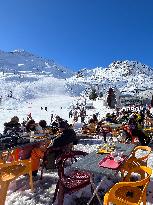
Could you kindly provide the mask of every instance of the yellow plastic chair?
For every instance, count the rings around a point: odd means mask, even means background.
[[[151,148],[147,146],[138,146],[136,147],[135,147],[132,153],[130,158],[125,161],[125,162],[120,169],[120,170],[122,174],[122,178],[126,170],[128,173],[129,171],[137,166],[147,166],[147,161],[148,157],[151,152]],[[147,152],[146,154],[141,157],[137,158],[136,156],[136,152],[139,150],[142,150]]]
[[[105,194],[104,199],[104,205],[109,205],[110,202],[117,205],[138,205],[142,203],[142,201],[144,205],[146,205],[146,192],[147,186],[150,180],[150,175],[151,177],[152,172],[151,168],[143,166],[139,166],[141,167],[137,167],[131,170],[126,177],[124,182],[120,182],[116,184]],[[140,180],[131,182],[131,175],[133,173],[138,173],[141,178]]]
[[[20,160],[16,161],[8,162],[4,163],[0,163],[0,188],[1,186],[0,193],[0,205],[4,205],[6,197],[9,184],[20,176],[22,175],[29,174],[30,178],[30,185],[32,192],[33,190],[33,184],[32,175],[31,162],[27,160],[23,160],[19,161]]]

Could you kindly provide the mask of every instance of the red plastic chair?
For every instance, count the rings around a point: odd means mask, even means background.
[[[41,168],[41,176],[40,178],[42,181],[44,168],[48,169],[48,164],[51,170],[52,168],[52,170],[56,169],[56,164],[55,166],[56,159],[63,155],[63,154],[68,153],[72,150],[73,146],[73,144],[71,143],[68,144],[62,147],[58,147],[56,148],[52,147],[52,146],[47,148],[44,154],[43,160]],[[53,156],[49,158],[48,159],[48,155],[52,156],[51,155]]]
[[[82,155],[83,156],[87,155],[87,153],[80,151],[72,151],[62,156],[57,160],[58,172],[59,179],[57,183],[53,199],[53,204],[55,201],[58,193],[58,205],[63,205],[64,197],[65,194],[70,194],[79,190],[85,187],[91,183],[91,180],[90,180],[92,176],[90,172],[84,171],[77,171],[79,170],[71,171],[67,176],[64,172],[64,169],[66,161],[69,160],[73,161],[73,158],[76,162],[76,156]]]

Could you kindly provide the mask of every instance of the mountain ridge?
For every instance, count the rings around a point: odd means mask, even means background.
[[[56,64],[54,60],[46,59],[35,55],[31,53],[21,49],[19,49],[12,51],[8,52],[0,51],[0,67],[1,71],[3,70],[4,72],[13,71],[17,71],[15,72],[22,71],[33,71],[38,73],[39,72],[50,72],[50,75],[51,73],[53,77],[58,78],[63,78],[72,76],[74,73],[74,72],[68,69],[63,66]]]
[[[115,61],[110,64],[107,68],[98,67],[91,70],[83,69],[74,77],[73,75],[69,80],[71,84],[74,88],[76,84],[80,86],[84,84],[86,88],[89,87],[92,89],[93,85],[98,86],[98,90],[102,92],[107,92],[110,86],[118,89],[122,92],[126,92],[129,93],[134,94],[136,90],[153,89],[153,72],[152,68],[137,61],[130,61],[126,60],[124,61]]]
[[[14,93],[20,101],[28,99],[36,98],[46,94],[51,95],[57,92],[75,96],[85,95],[87,90],[90,92],[94,86],[98,90],[96,91],[105,93],[108,91],[109,87],[113,87],[117,89],[121,92],[135,94],[137,90],[146,90],[148,89],[153,90],[153,72],[152,68],[137,61],[113,61],[109,66],[105,68],[101,67],[90,69],[85,68],[80,70],[76,72],[71,71],[64,67],[56,64],[54,60],[47,60],[33,54],[22,49],[18,49],[10,52],[5,52],[0,50],[0,81],[1,89],[3,89],[2,94],[3,95],[7,96],[7,93],[12,89]],[[18,93],[18,88],[20,90]],[[32,85],[34,88],[33,90]]]

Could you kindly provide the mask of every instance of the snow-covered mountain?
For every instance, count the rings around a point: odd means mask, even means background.
[[[92,88],[96,88],[97,91],[101,92],[105,95],[109,88],[110,87],[114,87],[117,92],[126,91],[123,93],[129,93],[134,95],[139,88],[139,95],[150,99],[153,94],[153,70],[147,66],[135,61],[115,61],[106,68],[83,69],[77,72],[74,72],[57,64],[52,60],[43,59],[23,50],[17,50],[12,52],[8,52],[0,51],[0,104],[1,115],[0,119],[2,123],[0,127],[0,131],[3,130],[3,123],[15,115],[19,115],[21,119],[31,112],[36,120],[44,119],[49,120],[50,118],[50,113],[58,114],[65,119],[68,118],[68,110],[70,109],[71,105],[78,101],[79,98],[84,100],[84,97],[88,98],[88,94],[90,93]],[[94,105],[98,113],[108,110],[103,107],[104,102],[100,101],[97,101],[98,105]],[[47,112],[41,111],[41,107],[45,107],[49,108]]]
[[[74,72],[62,66],[58,65],[52,60],[47,60],[32,54],[23,50],[14,50],[16,51],[8,52],[0,51],[0,80],[1,92],[0,96],[2,96],[3,100],[7,105],[15,103],[15,104],[24,102],[28,100],[41,98],[41,97],[60,94],[75,96],[85,95],[89,91],[94,87],[100,92],[104,93],[108,91],[109,87],[113,87],[124,93],[134,93],[138,90],[148,96],[148,92],[152,94],[153,86],[153,71],[150,67],[140,63],[136,61],[115,61],[106,68],[98,67],[100,68],[87,69],[83,69],[77,72]],[[11,90],[15,100],[8,100],[8,96]]]
[[[106,92],[109,87],[115,87],[122,91],[131,92],[140,89],[144,92],[148,90],[153,90],[153,73],[152,69],[138,62],[132,61],[115,61],[106,68],[83,69],[75,73],[63,67],[58,65],[52,60],[43,59],[23,50],[17,50],[12,52],[8,52],[0,51],[0,86],[1,90],[0,97],[1,101],[0,106],[1,113],[0,118],[0,132],[2,133],[4,128],[3,126],[4,122],[8,122],[13,116],[17,115],[22,123],[22,118],[26,118],[27,114],[32,113],[33,119],[37,122],[42,119],[46,120],[49,125],[50,121],[50,114],[59,115],[65,119],[72,120],[68,116],[68,111],[71,109],[70,106],[73,101],[78,102],[78,98],[74,97],[85,93],[93,87],[96,87],[99,91]],[[29,190],[29,184],[26,177],[22,178],[20,177],[14,184],[12,183],[7,194],[6,203],[9,205],[14,204],[19,205],[36,204],[36,202],[42,205],[50,204],[51,198],[54,192],[57,179],[57,172],[44,173],[43,181],[38,180],[34,182],[35,191],[33,195]],[[108,112],[114,111],[102,105],[104,104],[101,100],[98,100],[93,102],[95,109],[91,110],[87,110],[87,122],[94,113],[99,113],[99,118],[103,116]],[[74,148],[88,152],[94,151],[102,143],[101,139],[96,139],[89,141],[82,141]],[[79,203],[74,200],[83,196],[82,192],[64,198],[66,205],[77,204]],[[153,204],[152,179],[148,187],[147,198],[147,204]],[[101,184],[103,188],[113,185],[111,180],[105,179],[105,184]],[[151,153],[148,160],[148,166],[152,167],[153,156]]]
[[[99,91],[106,92],[109,88],[110,87],[114,87],[118,89],[122,92],[134,94],[138,89],[140,93],[146,90],[147,90],[152,93],[153,87],[153,71],[150,67],[140,63],[140,62],[135,61],[131,61],[125,60],[127,61],[115,61],[108,66],[108,68],[101,68],[103,67],[95,68],[90,70],[86,69],[80,70],[76,75],[69,78],[69,86],[74,87],[82,87],[82,91],[85,87],[87,89],[90,87],[97,86],[99,90]]]
[[[0,97],[2,95],[3,103],[10,104],[15,104],[32,99],[43,97],[47,95],[58,94],[65,94],[65,79],[68,78],[74,74],[74,72],[62,66],[57,64],[52,60],[47,60],[32,54],[23,50],[14,50],[16,51],[8,52],[0,51],[0,84],[1,90]],[[8,98],[8,94],[9,96],[11,90],[13,98]]]
[[[39,74],[47,74],[56,78],[63,78],[70,77],[73,73],[73,71],[67,69],[60,65],[58,65],[52,60],[44,59],[41,57],[36,56],[24,50],[15,50],[11,52],[8,52],[0,51],[0,70],[2,71],[9,72],[13,72],[17,74],[22,74],[24,73],[20,71],[27,71]]]

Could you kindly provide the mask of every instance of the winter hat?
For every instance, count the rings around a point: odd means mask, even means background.
[[[11,122],[19,122],[19,118],[16,116],[15,116],[11,118]]]

